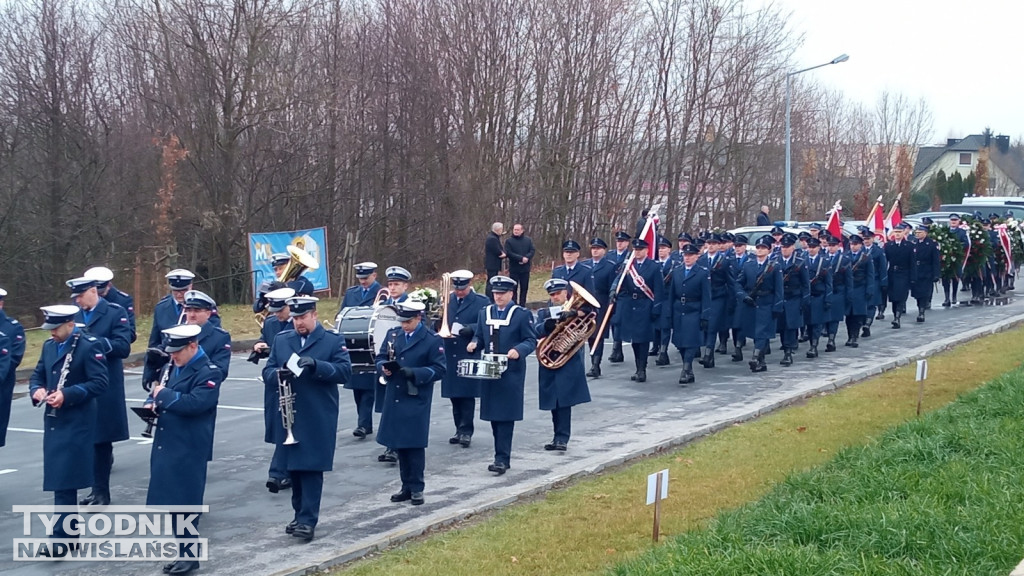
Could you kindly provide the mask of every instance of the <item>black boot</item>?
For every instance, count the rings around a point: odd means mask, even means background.
[[[755,359],[750,362],[751,371],[756,373],[759,372],[763,372],[767,370],[767,367],[764,358],[765,355],[764,350],[757,350],[755,355]]]
[[[639,354],[639,357],[635,358],[636,373],[629,378],[633,381],[641,383],[646,381],[646,373],[647,357]]]
[[[679,384],[684,384],[693,383],[695,379],[692,369],[692,362],[684,362],[683,368],[679,380]]]
[[[623,353],[622,342],[618,341],[613,343],[613,348],[609,358],[609,363],[620,363],[624,362],[624,357]]]
[[[659,347],[656,343],[652,343],[651,348],[648,353],[648,357],[654,357],[658,356],[659,352]],[[655,335],[660,337],[660,333],[656,332]]]
[[[894,319],[892,322],[892,328],[895,329],[899,329],[901,328],[900,319],[901,314],[899,312],[895,312],[897,313],[894,313]]]
[[[669,365],[670,361],[669,357],[667,353],[667,345],[661,346],[655,363],[658,366],[662,366]]]
[[[916,320],[916,322],[920,323],[924,323],[925,321],[925,311],[923,308],[919,308],[918,314]]]
[[[788,347],[783,349],[784,354],[783,358],[780,362],[780,365],[785,366],[791,366],[793,363],[793,357],[792,352]]]
[[[849,344],[850,347],[855,348],[859,347],[858,338],[856,331],[855,331],[850,343]]]
[[[884,316],[885,318],[884,312],[885,308],[883,307],[878,307],[878,312],[875,318],[877,320],[884,320]]]
[[[706,369],[715,367],[715,350],[708,348],[705,355],[701,361],[701,363]]]
[[[825,350],[827,352],[835,352],[837,348],[835,342],[835,335],[829,335],[828,338]]]
[[[817,350],[819,339],[817,338],[811,338],[810,343],[810,348],[806,354],[806,357],[810,359],[818,357],[818,350]]]
[[[734,345],[734,351],[730,359],[734,362],[738,362],[743,361],[743,355],[742,346]]]
[[[861,337],[870,337],[871,335],[870,327],[866,326],[863,326],[861,330]]]
[[[591,370],[586,373],[586,377],[594,379],[601,377],[600,361],[601,360],[597,360],[592,362],[592,366]]]
[[[801,343],[809,341],[810,337],[806,327],[802,327],[799,332],[798,342]]]
[[[771,355],[772,351],[771,348],[770,343],[769,343],[763,353],[765,355]]]
[[[725,338],[720,338],[718,347],[715,349],[715,353],[722,355],[728,354],[727,339]]]

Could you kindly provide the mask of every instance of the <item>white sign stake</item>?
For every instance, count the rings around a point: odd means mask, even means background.
[[[648,476],[647,495],[646,505],[654,504],[655,508],[654,512],[653,541],[658,543],[660,528],[660,509],[661,501],[667,498],[668,494],[668,489],[669,471],[666,469]]]

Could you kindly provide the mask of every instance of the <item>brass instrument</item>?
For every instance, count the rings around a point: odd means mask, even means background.
[[[378,307],[385,304],[390,297],[390,291],[386,288],[381,288],[376,295],[372,304],[372,307]]]
[[[80,332],[75,332],[72,342],[64,361],[59,377],[57,385],[54,392],[48,392],[46,398],[37,406],[47,405],[46,416],[53,417],[57,417],[56,409],[46,404],[45,400],[52,394],[57,391],[62,391],[65,386],[66,380],[70,371],[70,365],[81,334]]]
[[[536,350],[537,357],[541,365],[549,369],[556,369],[565,365],[574,354],[580,349],[597,328],[595,311],[590,312],[584,316],[579,316],[578,311],[585,305],[589,305],[596,310],[601,307],[596,299],[580,285],[571,281],[572,295],[561,310],[574,312],[572,318],[558,322],[554,330],[546,337],[539,341]]]
[[[451,277],[449,273],[442,274],[440,291],[439,294],[444,294],[444,302],[438,304],[443,306],[440,322],[440,327],[437,333],[442,338],[452,338],[453,336],[449,325],[448,316],[448,302],[452,284]],[[438,299],[440,300],[440,295]]]
[[[305,270],[318,270],[319,264],[314,257],[301,248],[295,246],[289,245],[286,249],[289,254],[290,259],[281,274],[276,280],[286,284],[297,279]],[[262,327],[269,313],[266,307],[259,312],[255,313],[254,318],[258,325]]]
[[[295,395],[292,389],[291,383],[292,377],[291,371],[285,368],[277,369],[280,413],[281,413],[282,423],[287,435],[283,445],[293,445],[300,442],[294,437],[293,430],[296,411],[294,406],[295,400]]]

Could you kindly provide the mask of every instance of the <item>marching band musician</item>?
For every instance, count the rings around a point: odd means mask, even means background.
[[[770,256],[774,246],[774,239],[768,235],[763,235],[755,244],[755,257],[747,259],[738,272],[736,281],[737,299],[743,303],[737,305],[743,314],[743,333],[753,338],[754,350],[754,358],[748,363],[752,372],[762,372],[767,370],[764,358],[767,351],[769,340],[774,336],[776,329],[776,318],[781,315],[783,307],[783,297],[782,274],[775,260]]]
[[[31,401],[35,407],[45,402],[43,453],[43,491],[54,491],[54,506],[77,506],[77,489],[94,486],[94,442],[98,413],[96,399],[106,391],[108,380],[108,370],[101,344],[97,338],[84,333],[74,320],[79,308],[68,305],[55,305],[41,308],[45,319],[40,329],[50,331],[51,338],[45,341],[29,385]],[[65,531],[65,517],[69,515],[63,513],[54,527],[53,538],[77,538],[75,520],[71,521],[71,535]],[[66,549],[52,555],[57,556],[66,555]]]
[[[480,395],[480,383],[478,379],[459,376],[457,367],[460,360],[479,357],[479,353],[471,354],[466,351],[469,343],[474,336],[478,318],[481,310],[491,303],[486,296],[476,293],[471,284],[474,275],[468,270],[457,270],[449,274],[454,291],[448,296],[447,309],[452,337],[444,340],[446,367],[441,386],[441,397],[450,399],[456,434],[449,438],[449,444],[458,444],[465,448],[469,448],[474,432],[474,422],[476,407],[476,400]]]
[[[781,345],[784,355],[779,365],[790,366],[794,362],[793,355],[797,347],[799,328],[804,325],[803,312],[809,302],[810,293],[809,274],[803,258],[795,254],[797,238],[794,234],[786,233],[780,241],[780,253],[777,259],[782,277],[783,290],[782,294],[783,304],[779,327]]]
[[[312,283],[304,274],[300,274],[294,280],[287,282],[287,287],[292,288],[299,295],[312,295],[315,289]],[[282,253],[273,253],[270,258],[274,271],[275,278],[280,278],[286,269],[291,260],[291,255],[286,252]]]
[[[171,357],[170,375],[166,385],[155,385],[147,404],[158,416],[151,449],[150,474],[146,506],[202,506],[204,497],[208,462],[212,461],[215,426],[219,394],[224,375],[197,342],[203,328],[194,324],[171,327],[163,331],[165,350]],[[174,514],[171,521],[179,540],[179,560],[165,565],[163,571],[173,575],[187,574],[200,567],[198,560],[188,560],[183,558],[197,557],[198,551],[188,546],[189,541],[199,538],[198,532],[177,529],[182,514]],[[190,525],[198,530],[198,514]]]
[[[351,389],[357,410],[357,425],[352,432],[352,436],[362,439],[373,432],[374,395],[377,384],[377,375],[372,372],[354,372],[345,384],[345,388]],[[377,281],[377,264],[373,262],[362,262],[354,266],[356,276],[358,284],[347,289],[341,304],[341,310],[352,307],[369,307],[373,305],[382,287]]]
[[[510,467],[510,458],[515,422],[523,419],[526,358],[536,348],[536,336],[530,311],[511,303],[516,284],[510,277],[498,275],[489,280],[495,303],[487,306],[480,311],[474,335],[466,350],[472,354],[479,348],[482,352],[508,356],[507,368],[501,375],[500,379],[489,382],[481,389],[480,419],[491,422],[495,451],[494,462],[487,467],[490,471],[502,476]]]
[[[689,244],[682,249],[683,255],[683,263],[671,272],[663,313],[666,321],[672,324],[672,341],[681,355],[683,366],[679,380],[679,384],[687,384],[696,381],[692,369],[692,363],[700,351],[701,345],[705,343],[703,333],[708,331],[714,339],[714,332],[710,331],[709,322],[713,304],[709,272],[706,268],[697,265],[701,250],[693,244]]]
[[[8,342],[2,346],[9,352],[2,354],[5,358],[0,358],[0,363],[5,363],[7,369],[0,369],[0,447],[4,447],[13,399],[13,390],[15,385],[16,371],[24,356],[26,342],[24,329],[17,319],[7,316],[3,309],[7,291],[0,287],[0,333],[6,336]]]
[[[279,412],[279,395],[277,386],[264,382],[264,394],[265,442],[275,446],[270,465],[266,486],[269,492],[274,493],[291,488],[291,480],[283,463],[283,448],[281,442],[285,436]],[[279,333],[293,329],[290,313],[286,300],[296,295],[294,289],[285,287],[266,293],[267,310],[271,315],[267,317],[262,327],[260,340],[254,345],[253,354],[259,355],[254,363],[258,363],[258,358],[265,358],[270,356],[270,346]]]
[[[583,262],[590,267],[594,291],[591,293],[601,306],[596,319],[598,327],[602,326],[608,308],[610,291],[616,278],[615,273],[618,263],[615,257],[606,257],[607,245],[603,239],[594,237],[590,240],[591,258]],[[607,330],[599,337],[595,333],[591,354],[592,368],[585,374],[589,378],[598,378],[601,374],[600,366],[604,348],[604,340],[607,336]]]
[[[548,451],[566,451],[571,432],[571,411],[573,406],[590,402],[591,400],[585,369],[585,346],[581,346],[573,356],[562,366],[552,370],[538,363],[539,410],[551,411],[553,427],[553,440],[543,447]],[[562,279],[549,279],[544,286],[549,295],[549,306],[539,310],[535,327],[538,338],[545,338],[554,331],[558,323],[571,321],[574,317],[587,315],[591,312],[597,312],[588,305],[584,305],[577,311],[563,309],[568,298],[569,283]]]
[[[130,439],[129,435],[125,395],[123,361],[130,353],[131,333],[126,310],[101,298],[97,291],[95,281],[82,277],[65,282],[71,290],[71,297],[80,309],[76,316],[76,321],[84,326],[83,330],[96,338],[104,355],[108,373],[106,390],[96,398],[96,412],[97,420],[94,433],[94,480],[92,492],[79,503],[83,505],[110,505],[109,481],[113,459],[113,443]]]
[[[648,258],[648,244],[644,239],[637,238],[632,241],[635,257],[621,285],[614,314],[618,319],[621,338],[625,341],[631,342],[636,370],[630,379],[639,383],[646,382],[646,374],[648,347],[654,338],[654,324],[661,316],[661,295],[664,289],[664,281],[660,268],[656,262]]]
[[[131,295],[119,289],[112,285],[113,271],[106,267],[93,267],[86,271],[82,276],[95,281],[99,296],[110,302],[118,305],[125,309],[129,322],[131,334],[131,338],[130,342],[133,343],[137,340],[136,323],[134,308],[134,301]]]
[[[630,245],[631,236],[623,230],[620,230],[615,233],[615,251],[612,257],[617,269],[627,261],[631,251]],[[622,340],[616,314],[613,315],[609,322],[613,340],[613,348],[609,358],[609,363],[620,363],[624,362],[624,357],[622,347]],[[611,286],[609,292],[608,302],[610,305],[611,299]],[[615,278],[617,274],[613,274],[612,282],[616,282]]]
[[[812,237],[807,240],[807,267],[809,279],[809,297],[808,304],[804,312],[805,323],[808,327],[808,334],[810,345],[806,358],[817,358],[819,341],[822,331],[822,327],[829,316],[833,287],[832,267],[829,259],[821,253],[821,241],[816,237]]]
[[[185,323],[184,304],[185,293],[191,290],[195,276],[191,271],[184,269],[176,269],[169,272],[165,275],[169,285],[170,294],[161,299],[154,308],[153,317],[153,324],[148,343],[148,349],[158,348],[162,342],[162,330],[176,325]],[[221,322],[215,307],[212,312],[210,320],[216,326],[220,326]]]
[[[200,326],[202,330],[198,338],[199,345],[204,348],[206,355],[221,371],[226,379],[229,372],[231,353],[231,337],[227,331],[212,322],[216,304],[212,297],[200,291],[190,290],[183,295],[182,307],[185,323]],[[147,350],[147,357],[143,371],[144,388],[148,391],[153,384],[159,377],[159,372],[170,359],[161,346]]]
[[[385,270],[389,297],[384,301],[384,305],[394,305],[406,301],[409,284],[411,280],[411,273],[405,268],[398,266],[391,266]],[[378,462],[393,463],[398,461],[397,455],[390,447],[385,447],[385,451],[378,456]],[[383,391],[375,390],[374,411],[382,414],[385,406]]]
[[[291,380],[295,416],[291,431],[298,443],[285,445],[283,462],[292,480],[292,503],[294,518],[285,528],[286,533],[308,542],[312,540],[318,519],[323,485],[323,472],[333,470],[339,409],[339,396],[338,385],[347,381],[351,373],[351,363],[343,335],[325,330],[319,322],[316,307],[318,299],[311,296],[295,296],[287,300],[295,329],[279,333],[271,346],[271,355],[262,373],[264,381],[273,385],[279,385],[278,369],[288,370],[294,374]],[[288,366],[293,354],[298,357],[295,363],[300,372],[296,375]]]
[[[384,396],[387,407],[382,416],[377,442],[397,452],[402,488],[390,497],[391,502],[409,501],[413,505],[423,505],[425,454],[428,441],[434,382],[443,377],[446,371],[444,347],[441,338],[421,322],[425,307],[422,302],[407,301],[396,305],[402,326],[390,329],[386,338],[393,348],[388,351],[382,350],[375,358],[377,367],[387,380]],[[391,354],[398,368],[392,372]]]

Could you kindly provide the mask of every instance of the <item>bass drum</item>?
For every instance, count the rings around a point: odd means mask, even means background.
[[[353,373],[375,372],[375,356],[383,349],[387,332],[392,328],[401,326],[397,310],[391,305],[375,307],[349,307],[340,311],[335,320],[335,331],[344,337],[350,356]]]

